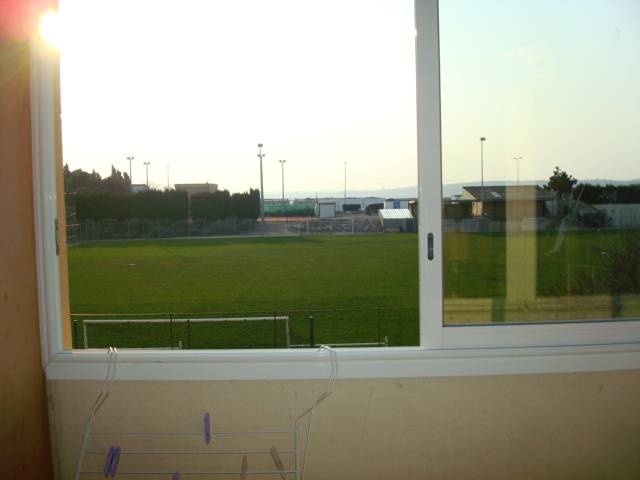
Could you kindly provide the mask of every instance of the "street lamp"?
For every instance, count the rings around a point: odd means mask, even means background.
[[[279,160],[280,165],[281,163],[281,168],[282,186],[282,200],[284,203],[285,198],[284,191],[284,165],[286,162],[286,160]]]
[[[144,166],[145,164],[146,172],[146,182],[147,190],[149,187],[149,181],[148,174],[150,162],[143,162]]]
[[[259,150],[258,156],[260,160],[260,211],[261,223],[263,229],[264,227],[264,198],[263,175],[263,157],[266,156],[262,151],[263,144],[259,142],[258,146]]]
[[[128,156],[126,157],[129,162],[130,166],[129,172],[130,186],[130,192],[131,194],[133,190],[132,173],[132,161],[133,161],[135,157],[133,156]]]
[[[344,197],[343,212],[345,207],[347,200],[347,163],[348,162],[344,161]]]
[[[481,169],[481,200],[482,210],[484,210],[484,185],[483,166],[483,147],[485,140],[486,142],[486,137],[480,137]]]
[[[523,158],[522,156],[518,157],[513,157],[514,161],[515,159],[517,163],[517,184],[519,187],[520,182],[519,167],[520,160],[524,159]]]

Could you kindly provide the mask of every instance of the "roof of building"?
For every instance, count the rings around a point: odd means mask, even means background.
[[[203,183],[176,183],[175,186],[178,187],[178,186],[183,187],[208,187],[212,186],[217,188],[219,186],[215,183],[212,183],[207,182]]]
[[[392,219],[399,220],[414,219],[409,209],[379,209],[379,215],[382,219],[387,220]]]
[[[488,185],[482,186],[463,186],[463,192],[459,200],[483,200],[487,202],[499,202],[521,200],[553,200],[557,196],[552,192],[547,191],[537,185],[518,185],[506,186],[502,185],[498,186]]]

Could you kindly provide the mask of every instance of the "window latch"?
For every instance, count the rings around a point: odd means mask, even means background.
[[[56,255],[59,256],[60,251],[59,230],[59,223],[58,218],[55,218],[54,221],[55,242],[56,251]]]

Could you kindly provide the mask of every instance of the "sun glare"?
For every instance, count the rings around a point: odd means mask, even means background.
[[[59,49],[61,45],[61,25],[60,16],[57,12],[51,11],[42,15],[39,26],[39,31],[41,39],[49,46],[54,48]]]

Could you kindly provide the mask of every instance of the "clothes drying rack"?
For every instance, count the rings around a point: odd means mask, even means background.
[[[335,381],[338,375],[338,364],[336,351],[332,347],[322,346],[318,350],[319,357],[330,359],[330,372],[325,389],[310,406],[295,418],[292,425],[287,428],[270,430],[240,431],[218,431],[213,427],[210,412],[205,412],[202,418],[202,430],[189,432],[142,432],[120,431],[107,432],[93,431],[93,423],[97,414],[109,396],[115,379],[118,353],[116,348],[110,347],[107,352],[108,362],[105,380],[86,420],[74,480],[143,478],[180,480],[193,478],[204,479],[234,478],[247,479],[251,477],[270,478],[279,478],[283,480],[303,480],[309,455],[314,412],[317,406],[332,394]],[[182,449],[174,448],[170,450],[145,447],[123,448],[118,444],[119,440],[131,438],[144,439],[159,437],[170,440],[190,437],[201,443],[199,448]],[[250,437],[266,446],[258,449],[244,448],[217,450],[214,440],[230,436],[241,441]],[[152,468],[135,468],[135,458],[144,458],[143,465],[148,466],[155,459],[168,460],[181,468],[170,469]],[[269,463],[274,465],[267,469],[250,469],[251,458],[257,456],[271,456]],[[239,458],[238,469],[216,469],[215,465],[221,457]],[[207,456],[207,468],[195,469],[186,463],[194,456]],[[293,448],[279,450],[276,446],[266,443],[276,435]],[[88,448],[97,439],[108,439],[109,448]],[[305,420],[309,420],[301,446],[302,434],[301,430]]]

